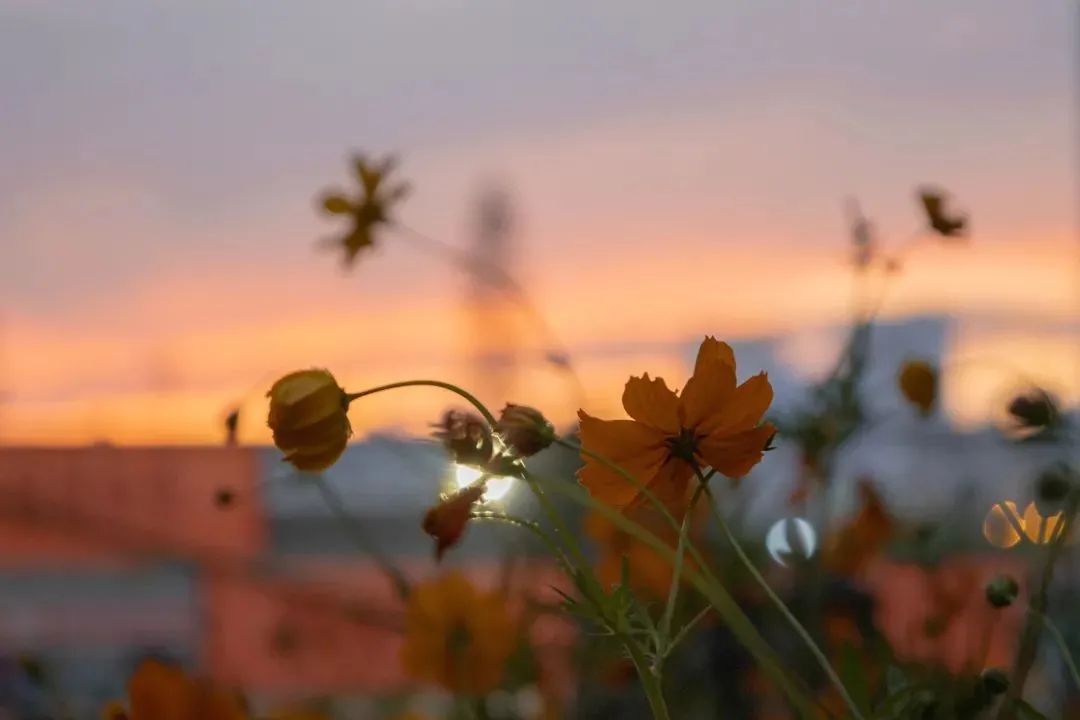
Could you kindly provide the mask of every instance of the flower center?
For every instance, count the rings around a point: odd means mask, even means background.
[[[465,652],[468,648],[471,642],[471,635],[468,629],[464,623],[460,623],[455,625],[450,631],[447,636],[446,643],[448,654],[452,657],[456,657]]]
[[[667,439],[667,445],[672,456],[683,460],[689,463],[694,463],[697,444],[699,437],[692,428],[682,428],[678,435],[672,436]]]

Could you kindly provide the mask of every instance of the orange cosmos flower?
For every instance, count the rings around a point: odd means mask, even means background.
[[[683,501],[695,467],[710,467],[730,478],[741,478],[761,460],[765,447],[776,430],[770,423],[760,423],[774,396],[765,372],[754,376],[737,386],[735,360],[731,346],[707,336],[700,347],[693,375],[679,394],[668,388],[662,378],[632,377],[625,386],[622,403],[631,420],[603,421],[579,411],[582,447],[619,465],[667,504],[677,506]],[[619,473],[583,453],[584,466],[579,472],[580,480],[597,500],[625,509],[643,499],[639,490]]]
[[[454,693],[470,695],[484,695],[497,688],[501,681],[508,660],[518,641],[517,633],[501,593],[479,591],[462,573],[454,572],[436,580],[415,586],[409,596],[402,659],[406,671],[415,678],[435,683]]]
[[[109,703],[103,715],[110,720],[229,720],[247,720],[247,714],[239,697],[221,688],[191,678],[179,667],[153,659],[142,662],[136,669],[128,681],[128,696],[129,702],[127,711],[118,703]]]

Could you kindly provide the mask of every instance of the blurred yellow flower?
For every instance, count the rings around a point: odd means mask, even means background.
[[[342,248],[344,252],[343,260],[346,266],[351,266],[358,254],[368,248],[374,246],[376,230],[380,225],[391,224],[390,209],[410,192],[408,183],[390,183],[387,178],[396,165],[396,159],[391,156],[378,161],[370,159],[361,154],[353,158],[354,173],[360,184],[360,194],[353,198],[340,191],[327,192],[321,199],[321,205],[324,211],[331,214],[348,216],[350,224],[344,235],[326,241],[329,245]]]
[[[114,702],[106,706],[103,718],[110,720],[225,720],[247,720],[248,716],[240,698],[235,694],[206,682],[192,679],[179,667],[156,660],[143,661],[128,680],[128,711],[124,711],[122,705]]]
[[[275,445],[286,454],[284,459],[299,469],[307,471],[321,471],[332,465],[342,454],[352,431],[347,415],[348,401],[345,392],[327,370],[311,369],[291,373],[277,380],[267,394],[270,399],[268,425],[272,430]]]
[[[936,368],[928,362],[920,360],[908,360],[901,366],[897,379],[899,388],[904,397],[924,415],[928,415],[932,410],[937,400],[938,382],[938,374]]]
[[[437,684],[454,693],[470,695],[483,695],[497,688],[502,679],[506,664],[518,641],[515,625],[510,616],[503,597],[499,592],[480,592],[462,573],[454,572],[433,581],[415,586],[409,596],[402,659],[405,670],[414,678]]]
[[[685,502],[690,478],[694,475],[694,467],[710,467],[731,478],[744,477],[762,458],[764,449],[776,430],[770,423],[760,423],[774,396],[766,374],[760,373],[737,386],[734,352],[727,344],[708,336],[700,347],[693,374],[678,396],[661,378],[631,377],[625,387],[622,403],[631,420],[603,421],[579,411],[582,447],[620,465],[669,506],[677,508]],[[597,500],[625,509],[643,500],[640,491],[617,472],[583,452],[584,467],[579,471],[580,480]]]

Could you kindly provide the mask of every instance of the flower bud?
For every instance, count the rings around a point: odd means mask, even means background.
[[[520,457],[529,457],[550,446],[555,437],[554,428],[539,411],[534,408],[522,405],[508,404],[503,410],[495,428],[508,447]]]
[[[1043,471],[1039,476],[1036,482],[1036,496],[1035,501],[1037,509],[1043,516],[1051,516],[1060,511],[1065,500],[1072,491],[1074,486],[1069,467],[1063,464],[1056,464]]]
[[[927,362],[919,360],[909,360],[902,365],[897,379],[899,387],[903,395],[910,403],[918,408],[923,415],[928,415],[934,407],[937,397],[938,374],[936,368]]]
[[[979,682],[989,695],[999,695],[1005,693],[1009,686],[1009,679],[1006,673],[999,668],[987,668],[980,675]]]
[[[342,454],[352,431],[347,415],[348,399],[345,392],[327,370],[311,369],[291,373],[278,380],[267,393],[270,401],[268,424],[272,430],[275,445],[286,454],[284,459],[303,471],[321,471],[331,466]]]
[[[444,446],[455,463],[476,467],[485,467],[491,459],[494,451],[494,445],[490,429],[484,420],[475,414],[452,410],[445,413],[441,421],[435,425],[433,434]]]
[[[457,544],[464,533],[473,505],[479,501],[486,489],[484,483],[475,483],[443,499],[439,504],[427,510],[422,522],[423,531],[436,540],[436,559],[440,560],[447,549]]]
[[[1017,581],[1009,575],[999,574],[992,579],[987,585],[985,589],[987,601],[993,606],[997,608],[1002,608],[1010,606],[1015,600],[1018,594],[1019,589]]]

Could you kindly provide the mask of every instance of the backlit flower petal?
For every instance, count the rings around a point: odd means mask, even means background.
[[[673,516],[681,519],[688,503],[688,489],[690,480],[694,473],[693,469],[687,462],[670,456],[655,474],[647,487],[656,499],[666,507]],[[653,508],[653,504],[643,496],[637,499],[637,505],[644,509]]]
[[[698,442],[698,452],[706,464],[721,474],[731,478],[739,478],[747,474],[762,458],[766,444],[775,432],[775,428],[767,423],[758,427],[727,436],[711,435]]]
[[[678,411],[679,401],[675,392],[668,388],[662,378],[651,379],[646,372],[642,377],[631,377],[626,384],[622,399],[624,408],[630,417],[645,425],[661,430],[672,435],[678,434],[680,428]]]
[[[774,394],[766,373],[763,372],[753,376],[737,387],[727,402],[723,406],[719,407],[697,427],[697,431],[709,434],[717,433],[728,434],[753,428],[759,424],[772,402]]]
[[[635,421],[627,420],[604,421],[590,416],[581,410],[579,414],[582,446],[620,466],[629,473],[642,485],[648,485],[668,454],[664,433]],[[616,507],[625,507],[634,502],[639,493],[635,485],[613,469],[583,453],[582,458],[584,465],[579,472],[579,478],[582,483],[596,499]]]
[[[681,392],[680,399],[683,427],[696,428],[719,413],[732,396],[736,388],[735,363],[731,347],[708,336],[699,350],[694,373]]]

